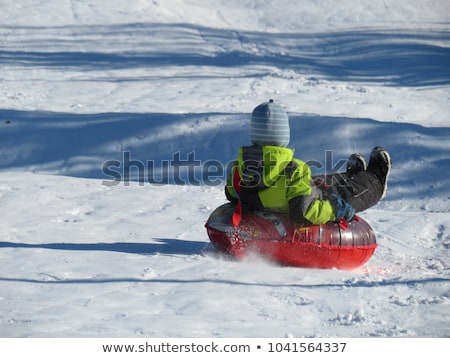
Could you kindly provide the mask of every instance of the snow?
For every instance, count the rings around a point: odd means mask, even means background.
[[[340,2],[310,0],[301,2],[263,0],[63,1],[58,0],[1,1],[0,24],[0,254],[0,337],[450,337],[450,125],[450,54],[449,1],[420,1],[416,0]],[[358,150],[367,156],[374,145],[383,145],[391,151],[393,165],[387,198],[362,214],[376,232],[379,246],[369,263],[352,271],[281,267],[255,256],[240,262],[215,252],[203,226],[213,209],[225,202],[222,185],[227,165],[236,157],[238,145],[248,144],[248,117],[254,106],[271,98],[279,100],[291,115],[292,145],[298,157],[312,163],[315,174],[341,168],[348,155]]]

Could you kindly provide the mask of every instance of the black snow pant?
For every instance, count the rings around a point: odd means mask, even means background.
[[[313,181],[322,191],[324,199],[331,194],[337,194],[354,208],[356,212],[361,212],[375,205],[380,199],[384,189],[382,184],[375,174],[367,171],[360,171],[355,174],[341,173],[330,174],[323,176],[317,176],[313,177]]]

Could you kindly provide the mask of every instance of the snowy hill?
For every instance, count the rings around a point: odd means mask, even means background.
[[[0,337],[450,337],[450,193],[449,184],[450,172],[450,5],[445,1],[361,1],[357,2],[303,1],[301,6],[291,1],[182,1],[29,1],[3,2],[0,17],[0,256]],[[358,150],[367,156],[374,145],[383,145],[391,151],[393,166],[387,198],[362,214],[376,231],[379,247],[368,264],[354,271],[320,270],[276,266],[257,257],[237,262],[214,251],[203,226],[213,209],[226,201],[222,189],[228,163],[234,159],[239,145],[248,144],[248,118],[253,107],[270,98],[278,99],[291,115],[292,146],[299,158],[315,163],[315,174],[341,168],[348,155]],[[194,172],[186,171],[192,161],[196,163]]]

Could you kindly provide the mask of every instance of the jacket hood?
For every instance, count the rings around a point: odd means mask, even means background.
[[[241,147],[239,153],[238,159],[239,163],[239,170],[241,181],[244,186],[252,187],[260,189],[266,187],[272,186],[278,180],[280,175],[284,174],[286,168],[292,161],[294,157],[294,153],[292,149],[278,146],[252,146],[250,147]]]

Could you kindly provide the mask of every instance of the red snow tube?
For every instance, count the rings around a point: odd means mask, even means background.
[[[212,212],[205,226],[211,242],[219,250],[230,254],[238,258],[242,258],[250,254],[256,254],[284,265],[319,268],[332,268],[350,270],[361,266],[371,258],[377,246],[375,234],[369,224],[361,218],[357,217],[348,224],[348,228],[333,222],[321,225],[299,226],[290,221],[287,215],[264,211],[243,212],[239,226],[235,227],[231,224],[231,219],[235,206],[229,203],[219,207]]]

